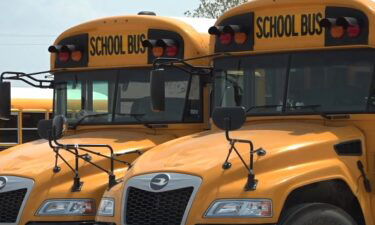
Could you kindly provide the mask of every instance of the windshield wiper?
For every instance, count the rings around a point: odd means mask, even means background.
[[[75,130],[85,119],[92,117],[100,117],[98,116],[112,115],[109,113],[99,113],[95,114],[91,114],[85,115],[82,117],[75,123],[70,127]]]
[[[329,117],[325,112],[318,111],[317,108],[321,107],[321,105],[309,105],[293,106],[291,105],[284,108],[289,109],[311,109],[316,113],[325,119],[331,119],[330,115]],[[248,109],[247,109],[246,113],[247,113],[255,109],[266,109],[270,108],[283,107],[283,105],[264,105],[262,106],[253,106]]]
[[[246,112],[247,113],[255,109],[263,109],[274,108],[281,107],[284,105],[264,105],[260,106],[253,106],[247,109]]]
[[[331,117],[324,112],[320,111],[319,111],[316,109],[321,107],[321,105],[302,105],[300,106],[288,106],[285,108],[290,109],[312,109],[312,110],[323,118],[326,119],[332,119]]]
[[[147,128],[154,129],[154,128],[151,124],[147,123],[139,118],[140,117],[142,117],[146,115],[145,113],[117,113],[116,116],[129,116],[133,118],[139,123]]]

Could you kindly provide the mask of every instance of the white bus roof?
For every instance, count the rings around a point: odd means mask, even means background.
[[[14,99],[52,99],[53,97],[53,90],[51,89],[30,88],[26,87],[13,87],[11,91],[11,98]]]

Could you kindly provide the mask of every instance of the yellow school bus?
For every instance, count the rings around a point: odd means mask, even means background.
[[[40,225],[55,224],[92,224],[104,190],[113,187],[132,165],[132,162],[138,155],[159,144],[182,136],[208,129],[209,119],[210,85],[206,82],[207,77],[196,75],[192,76],[183,70],[169,68],[165,77],[165,111],[159,113],[151,111],[149,82],[154,60],[158,57],[173,57],[181,59],[197,58],[208,54],[209,35],[201,30],[213,25],[215,21],[200,19],[194,21],[156,16],[152,13],[143,13],[139,15],[104,18],[78,25],[62,33],[48,49],[51,54],[51,70],[47,73],[54,76],[52,81],[44,83],[34,79],[34,86],[43,88],[54,87],[54,121],[41,121],[38,128],[40,135],[49,140],[40,140],[17,146],[8,151],[0,152],[0,224]],[[8,79],[31,78],[31,74],[11,74],[0,78],[5,82]],[[60,120],[62,127],[67,128],[66,135],[58,140],[55,130]],[[209,61],[205,59],[190,60],[192,66],[207,67]],[[9,88],[6,83],[2,83],[2,88]],[[108,178],[114,183],[108,185]]]
[[[97,218],[100,222],[119,225],[144,224],[185,224],[189,225],[206,224],[231,224],[330,225],[334,224],[375,225],[375,137],[374,94],[375,22],[375,2],[368,0],[253,0],[225,13],[209,31],[211,35],[211,54],[218,53],[212,61],[214,69],[214,100],[215,109],[212,116],[216,128],[198,134],[194,134],[159,145],[141,156],[125,176],[122,184],[105,193]]]
[[[13,88],[11,107],[12,105],[12,114],[9,120],[0,120],[0,150],[1,150],[20,144],[39,139],[40,138],[37,132],[37,125],[40,120],[50,118],[52,111],[52,97],[53,99],[52,91],[48,90],[44,90],[21,87]]]

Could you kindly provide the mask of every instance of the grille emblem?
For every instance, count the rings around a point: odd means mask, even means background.
[[[0,177],[0,190],[1,190],[5,187],[7,182],[7,178],[5,177]]]
[[[170,179],[169,175],[165,174],[160,174],[151,179],[150,185],[151,189],[156,190],[156,191],[159,190],[163,189],[164,187],[168,185]]]

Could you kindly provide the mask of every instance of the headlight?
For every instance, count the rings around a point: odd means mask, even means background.
[[[239,199],[237,200],[218,200],[213,203],[206,213],[205,217],[211,217],[222,218],[229,217],[227,218],[242,217],[252,218],[267,217],[272,217],[272,201],[265,199]]]
[[[102,198],[98,211],[98,216],[114,216],[115,202],[115,200],[111,198]]]
[[[53,215],[56,216],[74,216],[91,215],[95,215],[95,201],[91,199],[59,199],[57,200],[49,200],[45,201],[41,208],[38,211],[37,215],[40,216],[49,216]]]

